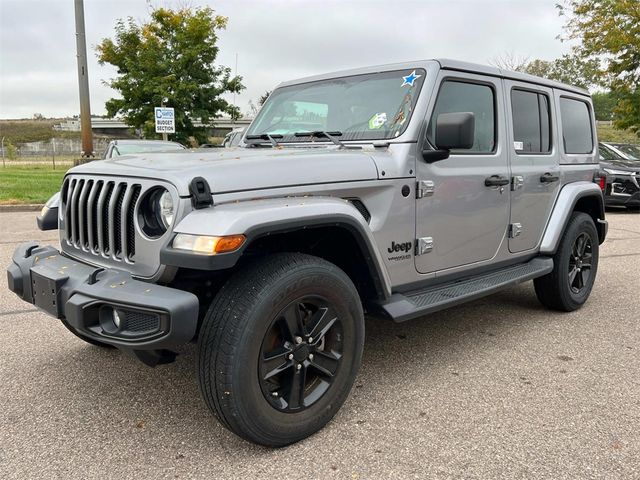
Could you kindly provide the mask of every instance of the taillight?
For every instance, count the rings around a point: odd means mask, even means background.
[[[604,192],[606,187],[606,173],[601,171],[597,173],[596,173],[594,177],[594,183],[597,183],[602,191]]]

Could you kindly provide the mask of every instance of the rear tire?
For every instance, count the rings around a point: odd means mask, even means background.
[[[238,272],[221,288],[204,318],[198,341],[198,376],[201,393],[207,405],[224,426],[246,440],[271,447],[280,447],[296,442],[318,431],[335,415],[349,394],[360,365],[364,340],[364,317],[357,290],[346,274],[336,266],[319,258],[303,254],[286,253],[269,256]]]
[[[599,254],[599,240],[596,228],[592,218],[587,214],[580,212],[573,212],[554,258],[554,270],[548,274],[534,280],[535,291],[540,302],[547,307],[557,310],[570,312],[580,308],[588,299],[594,283],[597,271]]]

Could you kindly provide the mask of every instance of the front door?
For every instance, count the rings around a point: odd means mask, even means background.
[[[416,268],[421,273],[429,273],[472,264],[494,258],[504,239],[509,221],[509,182],[508,153],[503,146],[506,135],[502,82],[499,78],[442,70],[438,76],[438,94],[430,110],[426,142],[435,147],[435,127],[437,116],[442,113],[461,112],[473,112],[475,120],[475,137],[472,149],[453,151],[448,159],[430,163],[417,159],[417,181],[429,182],[429,189],[416,202],[416,228],[418,240],[418,251],[416,257]]]
[[[556,115],[553,106],[553,93],[551,89],[514,81],[504,81],[504,95],[507,100],[508,117],[507,122],[510,138],[507,149],[510,156],[512,181],[511,204],[511,234],[509,240],[509,250],[513,253],[534,249],[540,240],[560,187],[559,151],[552,145],[559,143],[553,141],[553,127]]]

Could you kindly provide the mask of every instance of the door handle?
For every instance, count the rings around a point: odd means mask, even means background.
[[[551,174],[552,173],[547,172],[540,177],[540,182],[545,183],[550,183],[555,182],[559,180],[559,176]]]
[[[484,183],[486,187],[503,186],[507,185],[511,182],[510,181],[507,177],[499,175],[493,175],[491,176],[486,178]]]

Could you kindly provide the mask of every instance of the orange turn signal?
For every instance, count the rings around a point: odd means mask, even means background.
[[[172,245],[174,249],[185,250],[205,254],[212,255],[231,252],[236,250],[242,246],[246,239],[245,235],[216,236],[194,235],[179,233],[175,237]]]

